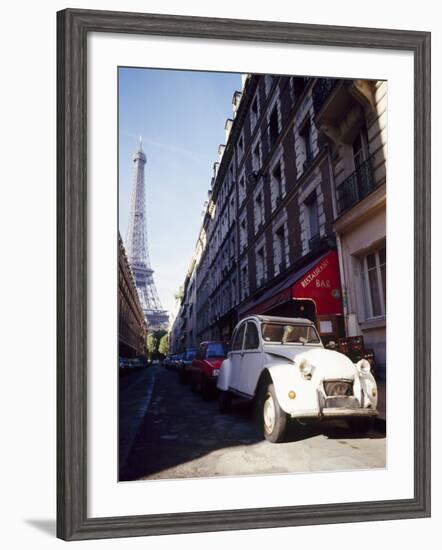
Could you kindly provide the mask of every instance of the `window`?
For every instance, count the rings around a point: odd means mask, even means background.
[[[362,199],[371,189],[372,182],[371,181],[372,176],[370,167],[366,166],[366,162],[368,158],[368,146],[367,144],[368,140],[365,127],[357,136],[352,144],[353,162],[357,188],[354,194],[354,199]]]
[[[244,142],[243,135],[241,134],[238,141],[238,148],[239,156],[243,156],[242,155],[244,151]]]
[[[243,265],[242,269],[241,270],[241,299],[245,299],[247,297],[248,293],[249,284],[248,283],[248,272],[247,265]]]
[[[233,339],[232,347],[232,351],[238,351],[242,350],[242,347],[246,323],[243,323],[235,333]]]
[[[247,227],[245,215],[240,223],[240,251],[244,250],[244,249],[247,245]]]
[[[300,130],[300,136],[304,153],[304,170],[306,169],[307,165],[311,162],[313,158],[312,143],[312,130],[310,120],[307,120],[304,124]]]
[[[333,324],[331,320],[321,320],[320,323],[320,332],[323,334],[331,334],[334,332],[333,329]]]
[[[283,186],[281,165],[279,161],[273,169],[271,173],[271,189],[272,207],[273,209],[277,207],[282,197],[283,193]]]
[[[269,138],[270,148],[272,148],[275,144],[278,138],[279,134],[279,130],[278,113],[277,106],[275,105],[270,116],[269,127]]]
[[[230,254],[230,259],[233,261],[236,255],[236,244],[235,235],[232,235],[231,239]]]
[[[264,74],[265,92],[268,97],[268,95],[273,85],[274,77],[275,76],[271,75],[266,74],[265,76]]]
[[[239,204],[241,204],[245,198],[246,194],[245,184],[245,180],[244,176],[242,176],[239,181]]]
[[[262,246],[256,253],[256,273],[257,287],[261,286],[263,284],[265,277],[265,253],[264,246]]]
[[[369,253],[362,260],[362,266],[364,278],[365,288],[366,308],[367,318],[381,317],[385,315],[386,307],[386,248],[385,246],[376,251]]]
[[[285,229],[283,224],[275,231],[275,254],[274,258],[275,264],[275,270],[276,274],[277,274],[285,270],[286,267],[285,262]]]
[[[252,133],[258,121],[259,115],[258,96],[255,96],[251,106],[250,117],[251,129]]]
[[[264,204],[263,197],[261,192],[260,192],[255,196],[254,205],[254,210],[255,228],[255,232],[257,232],[264,221]]]
[[[259,348],[259,339],[258,330],[255,323],[249,321],[247,324],[246,333],[244,343],[244,350],[254,350]]]
[[[225,357],[225,348],[223,343],[219,342],[212,342],[207,345],[207,348],[205,356],[207,358],[221,358]]]
[[[320,339],[314,326],[310,325],[303,325],[275,323],[262,323],[261,328],[262,336],[265,342],[275,342],[285,344],[301,344],[303,345],[307,343],[316,344],[320,344]]]
[[[252,153],[252,165],[253,171],[259,171],[259,170],[261,166],[261,151],[260,144],[258,141],[254,147]]]
[[[358,135],[354,141],[352,145],[354,166],[355,172],[360,167],[367,158],[368,154],[367,139],[365,127]]]
[[[305,206],[306,210],[308,227],[309,227],[309,241],[310,249],[312,249],[314,243],[311,241],[319,236],[319,223],[318,208],[316,192],[313,192],[310,196],[305,202]]]

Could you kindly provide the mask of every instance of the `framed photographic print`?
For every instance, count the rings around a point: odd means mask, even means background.
[[[68,9],[58,13],[58,537],[67,540],[274,527],[429,516],[430,505],[430,33]]]

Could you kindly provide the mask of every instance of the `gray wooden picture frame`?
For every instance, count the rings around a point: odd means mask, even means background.
[[[57,160],[57,364],[57,536],[66,540],[72,540],[259,528],[428,517],[430,513],[430,33],[423,32],[240,20],[68,9],[57,13]],[[87,518],[87,214],[87,37],[90,32],[138,34],[332,46],[411,51],[414,57],[414,132],[415,254],[414,277],[415,343],[414,366],[415,399],[414,406],[414,499],[298,506],[115,517]]]

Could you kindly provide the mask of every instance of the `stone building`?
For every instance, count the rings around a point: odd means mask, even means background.
[[[119,357],[132,358],[145,355],[146,347],[147,329],[145,320],[134,278],[128,260],[121,236],[119,234],[118,277],[119,282],[118,293],[118,319],[119,327],[118,331],[119,345]]]
[[[386,169],[387,147],[387,83],[383,81],[372,82],[363,80],[350,81],[329,81],[328,87],[315,89],[318,109],[316,120],[318,127],[330,138],[335,202],[335,218],[334,229],[336,233],[342,270],[342,283],[347,336],[363,335],[366,346],[374,349],[378,366],[385,366],[386,334]]]
[[[233,93],[233,117],[225,122],[226,144],[220,146],[192,264],[192,277],[187,276],[184,291],[183,311],[187,314],[186,300],[193,305],[193,324],[186,315],[185,339],[192,333],[192,345],[207,339],[229,340],[237,320],[251,313],[309,317],[315,321],[325,342],[350,334],[369,334],[358,309],[360,296],[354,282],[349,259],[355,251],[350,245],[355,236],[342,222],[345,200],[345,215],[355,212],[354,217],[368,221],[358,230],[385,234],[385,158],[384,163],[384,182],[369,190],[361,201],[350,200],[344,190],[349,186],[347,179],[367,160],[358,149],[363,125],[367,126],[367,155],[372,155],[377,143],[383,142],[372,126],[376,117],[367,109],[382,110],[382,83],[265,75],[247,75],[243,80],[243,90]],[[381,221],[372,221],[371,199],[384,185],[384,204],[375,199],[377,215],[384,211],[383,231]],[[339,95],[327,111],[328,97],[342,87],[350,96]],[[380,161],[372,167],[381,179],[382,170]],[[382,251],[376,257],[382,273]],[[377,236],[367,236],[371,243],[379,243]],[[347,294],[342,298],[342,280]],[[364,214],[356,213],[356,208],[364,210]],[[343,120],[333,118],[333,111]],[[354,130],[344,133],[351,124]]]

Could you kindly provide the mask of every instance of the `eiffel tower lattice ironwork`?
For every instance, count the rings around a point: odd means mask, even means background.
[[[168,328],[168,313],[162,307],[153,278],[153,272],[150,263],[147,240],[145,185],[145,167],[147,159],[142,147],[141,137],[139,147],[133,156],[133,184],[128,228],[127,239],[127,250],[129,262],[133,273],[141,304],[149,331],[153,331]]]

